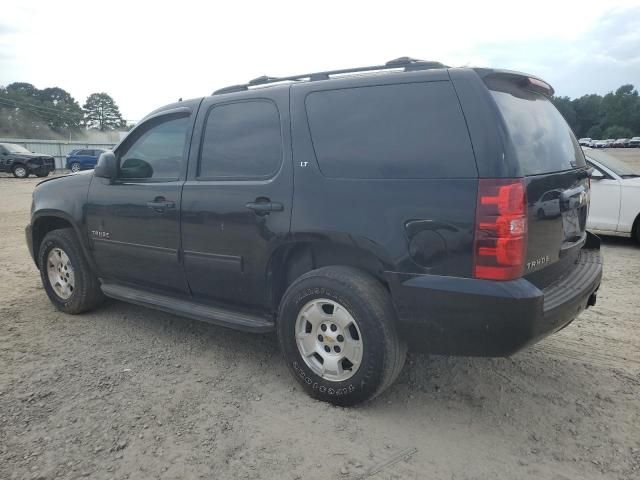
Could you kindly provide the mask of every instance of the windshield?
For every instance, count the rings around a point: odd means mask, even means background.
[[[590,150],[585,150],[585,155],[590,159],[600,163],[604,166],[612,171],[620,177],[632,177],[640,175],[640,170],[632,167],[623,161],[616,158],[609,154],[595,150]]]
[[[27,154],[31,153],[30,151],[23,147],[19,145],[15,144],[2,144],[9,153],[22,154]]]

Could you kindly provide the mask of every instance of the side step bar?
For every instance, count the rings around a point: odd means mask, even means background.
[[[101,288],[106,296],[116,299],[171,313],[176,315],[248,332],[259,333],[271,332],[275,330],[275,322],[267,316],[263,316],[230,310],[224,308],[212,306],[175,298],[156,293],[152,293],[134,288],[110,283],[102,283]]]

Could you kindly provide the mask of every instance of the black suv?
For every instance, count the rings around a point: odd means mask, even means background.
[[[0,172],[12,173],[16,178],[27,178],[30,174],[34,174],[39,177],[45,177],[55,170],[55,162],[54,157],[46,155],[31,152],[25,148],[19,145],[10,143],[0,143]]]
[[[111,152],[103,153],[94,172],[44,181],[34,191],[31,223],[25,234],[49,298],[62,312],[79,313],[98,306],[102,295],[249,332],[277,332],[283,354],[295,378],[312,397],[346,406],[371,398],[393,383],[403,365],[407,348],[440,354],[504,356],[515,352],[568,325],[584,308],[594,304],[603,271],[598,238],[585,230],[589,199],[589,169],[575,137],[548,97],[554,92],[548,84],[530,75],[491,69],[450,68],[438,63],[401,58],[384,65],[279,78],[260,77],[247,84],[224,88],[207,97],[171,104],[150,114]],[[557,214],[539,215],[541,204]]]

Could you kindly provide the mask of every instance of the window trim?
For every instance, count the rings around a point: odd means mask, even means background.
[[[114,182],[118,184],[129,183],[166,183],[179,181],[184,174],[185,167],[188,162],[188,157],[193,119],[191,118],[193,113],[191,109],[186,107],[181,107],[160,112],[151,115],[129,132],[123,140],[114,150],[117,161],[117,173]],[[163,123],[183,118],[188,120],[185,134],[185,139],[182,160],[177,177],[126,178],[120,177],[120,168],[122,157],[121,149],[125,148],[125,154],[133,144],[143,135],[151,129]],[[155,124],[148,129],[144,128],[153,123]],[[133,142],[128,144],[127,140]]]
[[[235,182],[248,181],[263,181],[272,179],[277,176],[281,170],[284,163],[285,149],[281,115],[277,103],[271,99],[263,97],[252,98],[233,100],[213,104],[209,106],[204,114],[204,121],[202,127],[200,128],[201,132],[197,157],[196,161],[194,181],[231,181]],[[279,162],[275,169],[270,174],[259,176],[201,176],[200,171],[203,149],[207,126],[211,113],[215,108],[230,105],[244,103],[257,103],[255,102],[269,103],[275,107],[278,120],[278,128],[280,139],[280,157]]]

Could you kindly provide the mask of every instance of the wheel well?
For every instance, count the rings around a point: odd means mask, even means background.
[[[57,229],[72,228],[71,222],[59,217],[40,217],[34,223],[32,232],[33,242],[33,251],[37,263],[38,254],[42,241],[47,233]]]
[[[267,275],[267,283],[270,287],[271,304],[273,311],[277,311],[281,299],[288,287],[303,274],[321,267],[335,265],[351,266],[365,271],[378,279],[385,288],[389,288],[384,276],[384,265],[375,255],[361,248],[332,243],[304,243],[282,246],[272,255]]]
[[[639,231],[640,227],[640,212],[636,217],[632,226],[631,232],[634,237],[640,241],[640,235]]]

